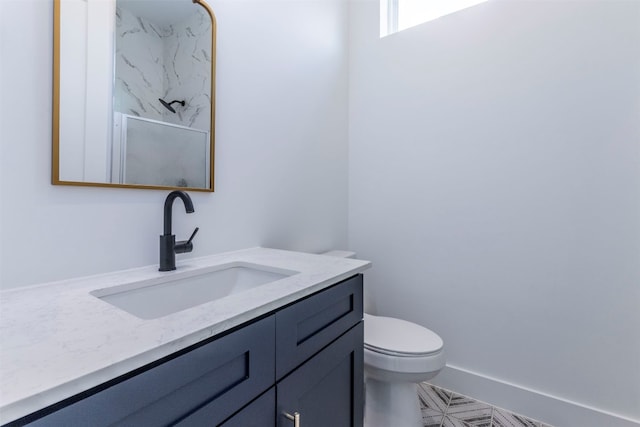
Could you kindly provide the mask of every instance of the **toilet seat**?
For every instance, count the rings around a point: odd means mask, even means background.
[[[364,313],[365,322],[364,343],[365,349],[381,354],[398,357],[421,357],[433,355],[441,351],[443,347],[443,341],[438,335],[428,329],[416,324],[400,319],[371,315]]]
[[[399,319],[371,315],[364,313],[364,320],[365,338],[364,353],[365,371],[375,372],[375,376],[382,378],[401,378],[406,375],[412,376],[419,375],[425,375],[420,381],[425,380],[443,368],[445,364],[445,357],[442,339],[436,334],[428,329],[416,324]]]

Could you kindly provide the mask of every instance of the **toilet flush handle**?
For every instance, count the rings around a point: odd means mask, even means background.
[[[296,412],[292,415],[286,412],[283,412],[283,415],[288,419],[293,421],[294,423],[294,427],[301,427],[300,420],[300,414],[297,412]]]

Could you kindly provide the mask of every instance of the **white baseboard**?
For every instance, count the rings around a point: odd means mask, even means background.
[[[556,427],[640,427],[640,421],[632,419],[529,389],[453,366],[447,365],[439,375],[428,382],[435,385],[484,402]]]

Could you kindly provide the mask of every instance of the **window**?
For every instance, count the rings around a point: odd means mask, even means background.
[[[380,0],[381,6],[380,21],[381,37],[391,34],[437,18],[469,7],[486,1],[488,0]]]

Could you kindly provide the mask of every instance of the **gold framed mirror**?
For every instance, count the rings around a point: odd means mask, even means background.
[[[52,185],[67,185],[151,189],[178,189],[214,192],[216,18],[210,6],[203,0],[54,0],[53,116],[52,121]]]

